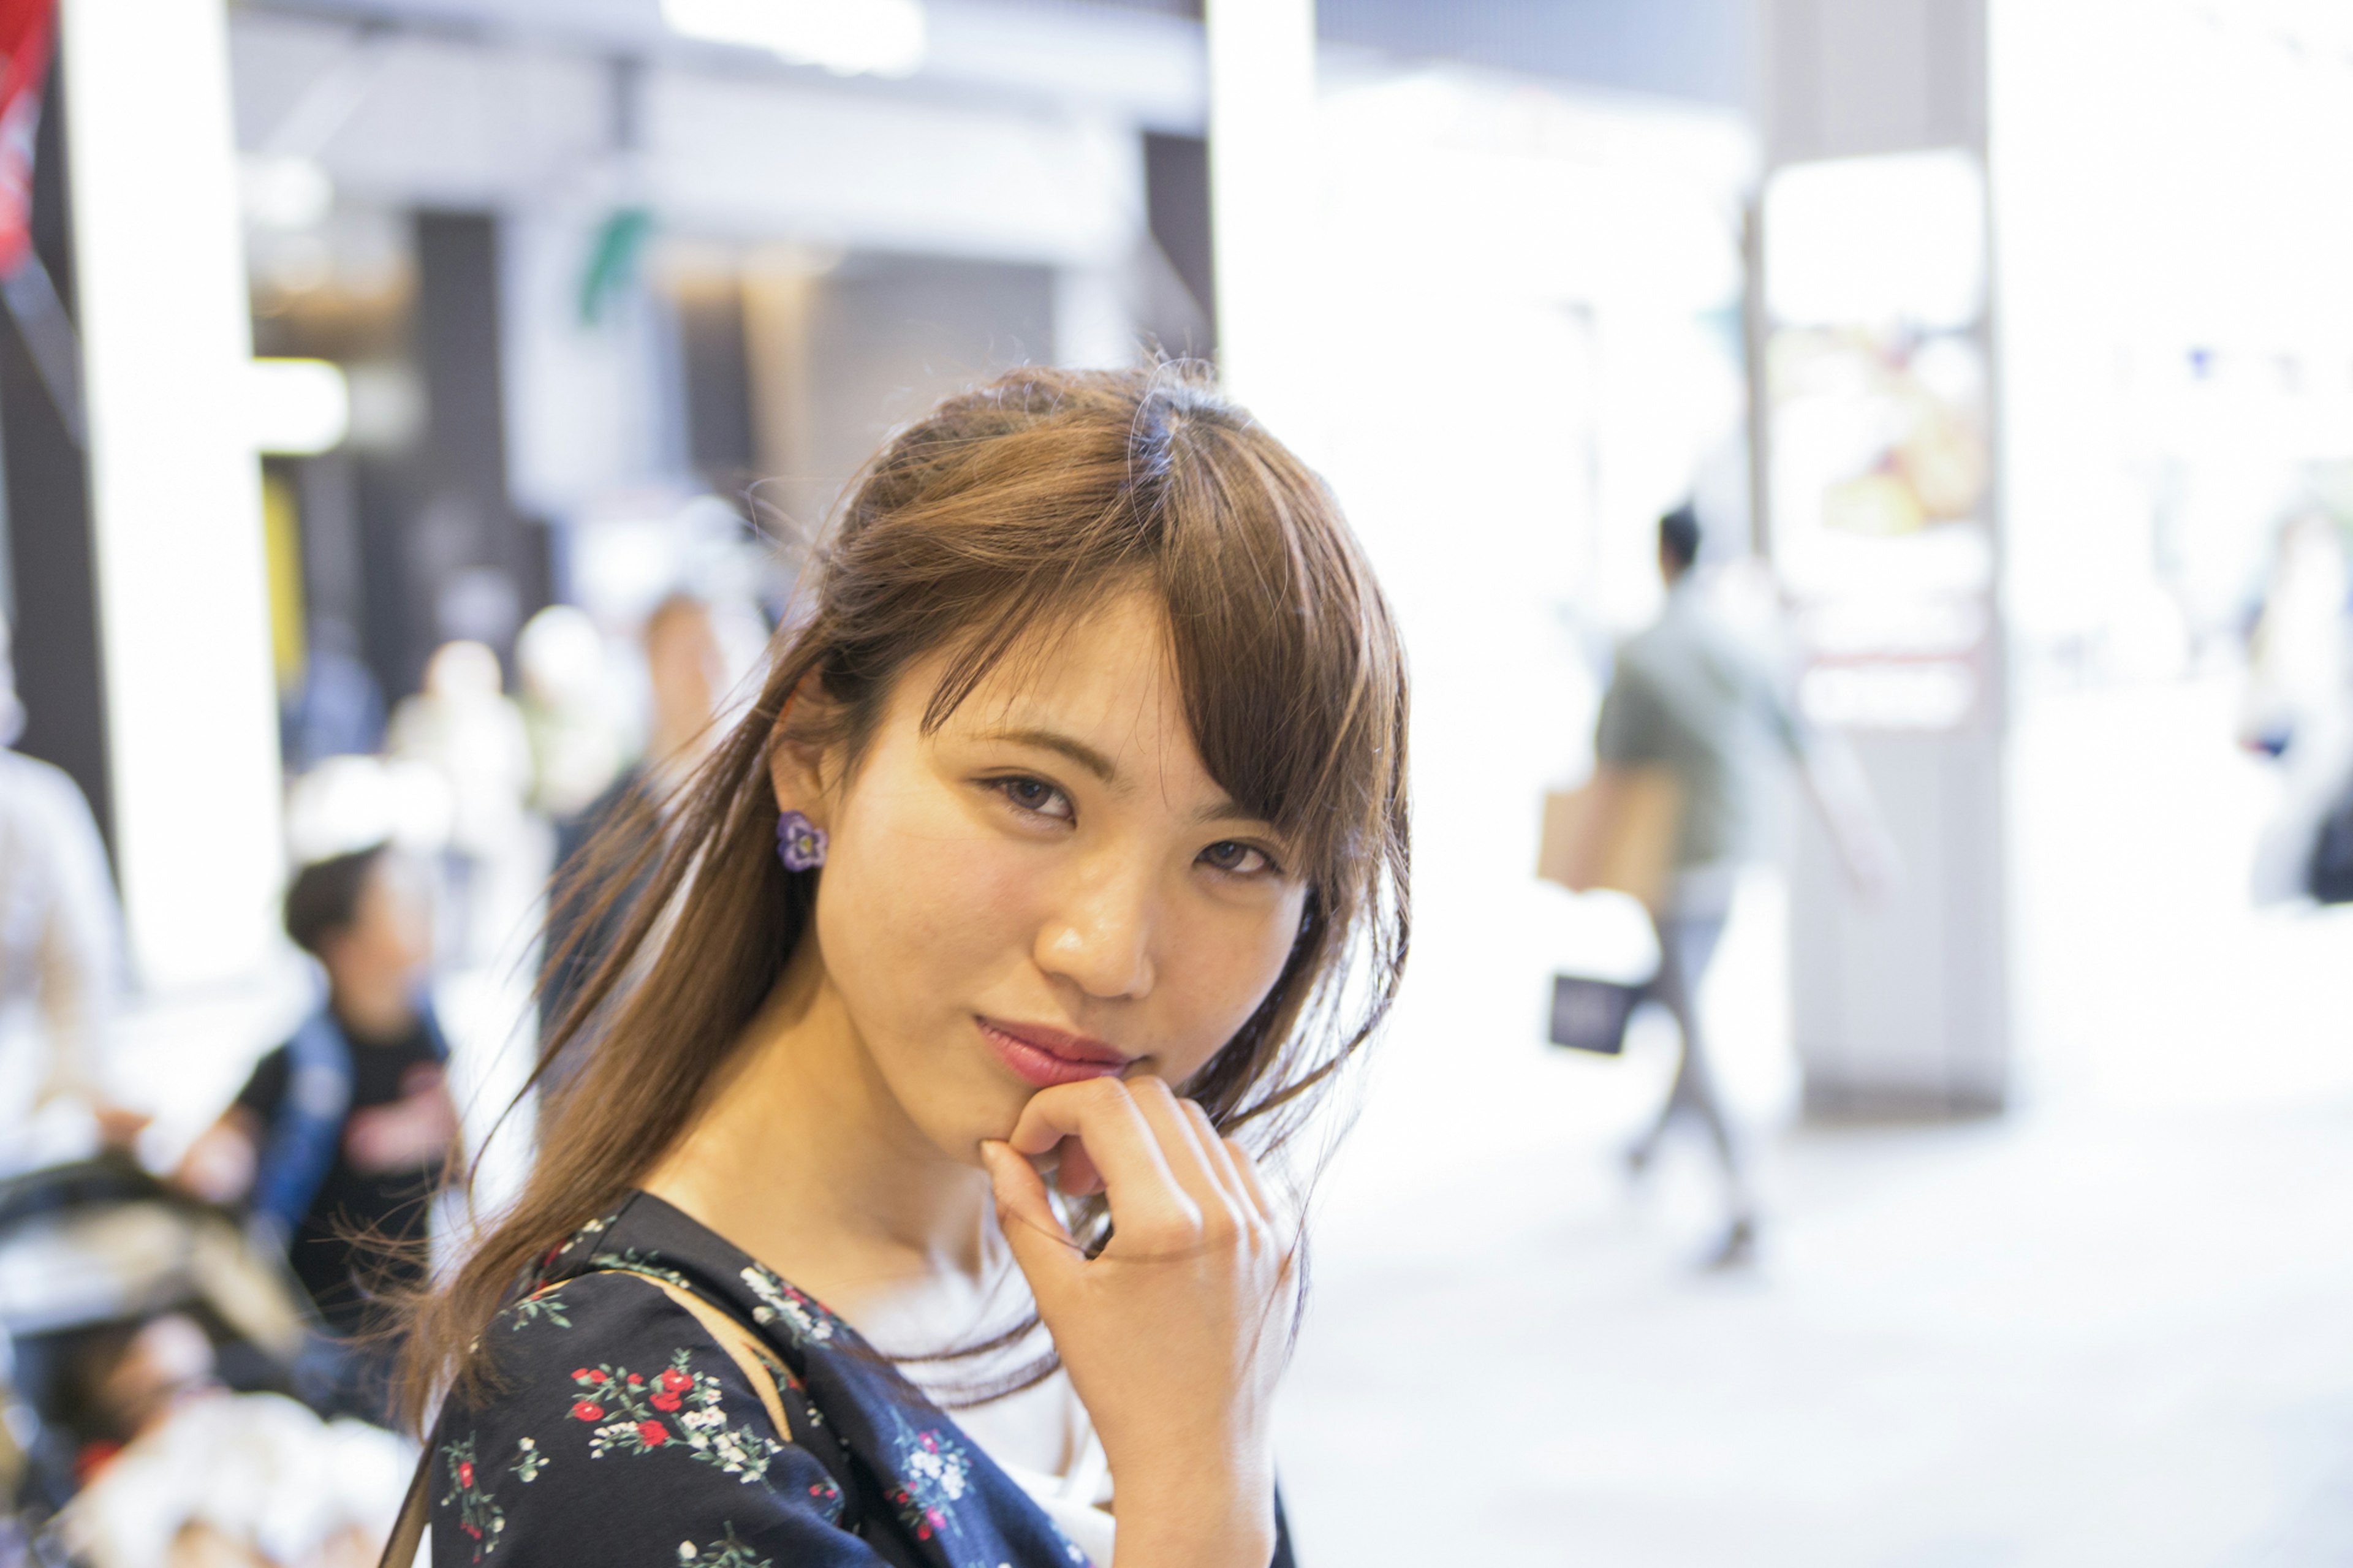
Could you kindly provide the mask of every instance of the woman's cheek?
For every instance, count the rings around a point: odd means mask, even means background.
[[[860,891],[849,900],[864,934],[857,939],[867,951],[894,952],[903,973],[921,972],[936,986],[955,984],[955,966],[998,958],[1008,942],[1027,952],[1027,938],[1020,927],[1033,890],[1035,868],[1020,846],[974,834],[970,826],[913,816],[900,822],[875,822],[866,854],[860,855]]]
[[[1224,910],[1187,923],[1169,950],[1187,956],[1167,989],[1181,1016],[1176,1037],[1187,1042],[1183,1060],[1170,1060],[1171,1076],[1181,1081],[1203,1066],[1250,1017],[1279,977],[1289,954],[1298,922],[1299,899],[1286,899],[1278,911],[1255,911],[1251,918],[1242,918],[1241,911]]]

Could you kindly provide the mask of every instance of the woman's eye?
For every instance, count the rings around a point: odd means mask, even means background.
[[[1011,777],[995,781],[996,786],[1008,800],[1024,810],[1038,815],[1066,820],[1074,816],[1067,799],[1060,789],[1035,778]]]
[[[1214,868],[1229,874],[1250,876],[1275,870],[1274,863],[1264,851],[1252,846],[1234,841],[1219,841],[1206,847],[1199,858]]]

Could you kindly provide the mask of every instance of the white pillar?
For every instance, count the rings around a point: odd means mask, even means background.
[[[1053,299],[1053,335],[1055,361],[1061,365],[1082,368],[1128,368],[1137,362],[1141,339],[1117,268],[1103,265],[1067,265],[1056,270]]]
[[[1767,181],[1761,211],[1765,351],[1751,368],[1762,433],[1764,538],[1798,612],[1810,667],[1802,689],[1816,720],[1846,731],[1887,820],[1905,870],[1899,885],[1873,901],[1849,889],[1826,837],[1810,820],[1800,830],[1791,887],[1792,1030],[1810,1111],[1829,1115],[1983,1113],[2009,1102],[2010,1049],[2005,646],[1999,584],[2003,546],[1995,280],[1985,275],[1986,0],[1767,0],[1762,9]],[[1823,398],[1791,377],[1785,406],[1765,369],[1781,362],[1772,342],[1786,329],[1870,331],[1897,342],[1896,322],[1930,335],[1947,366],[1933,381],[1959,428],[1980,426],[1985,481],[1962,515],[1873,536],[1830,520],[1829,486],[1859,477],[1818,435]],[[1953,365],[1975,366],[1982,384],[1973,395]]]
[[[1282,433],[1289,430],[1284,406],[1303,399],[1293,392],[1312,354],[1301,340],[1310,277],[1310,152],[1315,96],[1315,24],[1313,0],[1208,0],[1206,23],[1209,80],[1209,163],[1220,374],[1226,387]]]
[[[148,987],[168,991],[255,975],[269,954],[281,870],[279,767],[257,462],[243,417],[251,323],[242,258],[226,18],[223,0],[63,0],[62,56],[97,583],[120,878],[133,962]]]

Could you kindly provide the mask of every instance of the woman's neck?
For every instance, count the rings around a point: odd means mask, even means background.
[[[1005,1265],[994,1231],[987,1174],[946,1156],[909,1121],[881,1079],[825,973],[813,934],[806,938],[688,1130],[640,1184],[735,1244],[888,1346],[950,1300],[981,1289]]]

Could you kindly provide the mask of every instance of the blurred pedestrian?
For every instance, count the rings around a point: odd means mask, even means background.
[[[356,638],[346,623],[337,619],[322,619],[312,626],[301,681],[281,707],[281,752],[288,773],[299,774],[334,756],[374,754],[383,743],[385,723],[383,696],[375,677],[360,658]]]
[[[423,689],[397,705],[387,734],[387,749],[394,757],[435,766],[448,784],[452,808],[448,847],[445,854],[445,946],[455,962],[463,965],[485,961],[529,910],[531,892],[545,872],[544,847],[535,838],[524,807],[533,773],[528,732],[518,707],[503,694],[501,664],[494,650],[477,641],[452,641],[438,649],[427,663]]]
[[[1668,889],[1652,914],[1661,958],[1653,992],[1673,1016],[1682,1037],[1681,1059],[1668,1097],[1654,1121],[1627,1152],[1630,1170],[1641,1173],[1675,1121],[1688,1115],[1706,1132],[1723,1173],[1728,1219],[1710,1261],[1725,1268],[1747,1262],[1756,1246],[1758,1217],[1740,1140],[1725,1111],[1699,1016],[1700,988],[1728,918],[1740,868],[1757,850],[1770,782],[1768,762],[1776,750],[1798,765],[1857,885],[1875,890],[1894,865],[1892,850],[1851,758],[1804,726],[1774,669],[1715,613],[1695,569],[1703,537],[1695,510],[1687,504],[1666,514],[1659,523],[1658,563],[1668,593],[1660,618],[1620,647],[1597,723],[1597,784],[1640,769],[1662,768],[1673,778],[1680,807]]]
[[[2316,898],[2342,902],[2353,868],[2347,829],[2353,825],[2353,561],[2348,561],[2345,535],[2327,513],[2314,508],[2291,517],[2279,532],[2262,602],[2249,637],[2247,668],[2238,726],[2241,744],[2279,762],[2279,797],[2255,848],[2250,890],[2259,905]]]
[[[645,754],[586,809],[557,824],[556,879],[546,928],[546,960],[541,996],[542,1036],[551,1036],[564,1012],[610,946],[643,879],[629,861],[655,847],[668,804],[707,754],[715,731],[713,721],[727,688],[728,665],[708,602],[682,592],[665,597],[649,616],[641,635],[651,700]],[[543,1091],[558,1089],[577,1065],[555,1064],[543,1080]],[[616,828],[592,861],[587,847],[608,826]]]
[[[25,718],[16,689],[7,625],[0,620],[0,1176],[89,1154],[99,1146],[128,1149],[150,1118],[111,1102],[103,1088],[104,1050],[122,978],[121,919],[105,850],[88,804],[73,781],[61,770],[12,749]]]
[[[533,768],[531,805],[559,824],[586,809],[609,787],[624,768],[624,742],[615,713],[603,634],[585,612],[571,605],[553,605],[533,616],[517,637],[516,657],[521,691],[520,704],[530,741]]]
[[[424,989],[432,951],[430,904],[415,865],[389,848],[375,847],[323,860],[299,872],[284,900],[287,932],[322,965],[328,984],[323,1004],[290,1040],[263,1058],[228,1110],[191,1146],[176,1174],[181,1185],[215,1203],[249,1202],[255,1218],[284,1239],[292,1266],[330,1334],[348,1342],[367,1330],[373,1297],[422,1284],[428,1203],[456,1141],[459,1121],[444,1079],[448,1048]],[[350,1370],[339,1384],[340,1404],[362,1415],[381,1409],[381,1363],[389,1352],[350,1345]]]

